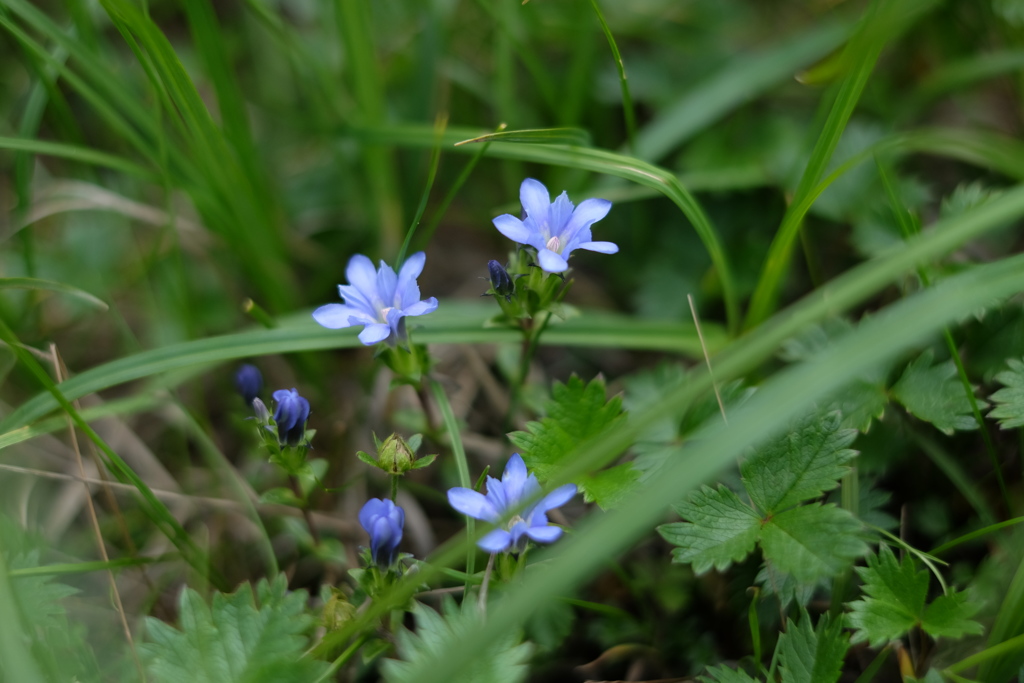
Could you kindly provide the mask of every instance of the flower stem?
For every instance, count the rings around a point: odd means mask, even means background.
[[[391,493],[390,497],[392,501],[397,502],[398,484],[398,475],[391,475]]]
[[[300,508],[315,546],[320,546],[321,542],[320,535],[312,517],[312,514],[308,506],[308,500],[304,495],[302,491],[300,482],[297,476],[293,475],[289,475],[289,480],[292,490],[300,501]]]
[[[523,337],[519,371],[515,382],[511,388],[511,394],[508,411],[504,423],[505,432],[510,430],[519,408],[532,361],[535,355],[539,340],[551,317],[551,313],[546,311],[539,314],[536,318],[523,321]],[[535,324],[537,320],[541,321],[539,325]]]
[[[491,553],[488,560],[483,578],[479,595],[479,606],[482,614],[486,614],[486,608],[489,583],[492,573],[495,561],[495,554]]]

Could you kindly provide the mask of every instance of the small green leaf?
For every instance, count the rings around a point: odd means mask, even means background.
[[[676,507],[677,512],[689,522],[665,524],[658,527],[659,533],[669,542],[680,547],[673,550],[673,562],[692,563],[694,571],[699,574],[712,569],[723,570],[735,562],[742,561],[753,549],[760,531],[761,518],[755,511],[741,501],[737,495],[721,484],[716,490],[704,485],[700,491],[694,492],[688,501]]]
[[[925,609],[929,580],[927,570],[917,571],[914,560],[909,554],[899,561],[887,546],[883,546],[877,556],[868,556],[867,566],[856,570],[864,582],[862,589],[866,597],[848,604],[851,610],[847,617],[848,626],[855,629],[851,642],[869,642],[873,648],[899,638],[918,625],[933,637],[958,637],[967,633],[982,633],[982,626],[969,618],[977,611],[977,605],[967,602],[964,593],[940,597]]]
[[[542,482],[557,474],[566,465],[566,458],[579,443],[598,434],[608,427],[624,419],[621,407],[622,401],[618,395],[607,401],[604,380],[599,377],[586,384],[577,376],[573,375],[566,384],[556,383],[552,389],[552,400],[546,404],[546,416],[539,422],[528,422],[526,432],[514,432],[509,435],[510,440],[518,449],[528,469],[532,470]],[[573,480],[584,495],[586,502],[595,502],[607,510],[613,503],[633,489],[641,474],[630,462]]]
[[[699,676],[699,680],[705,683],[759,683],[757,679],[753,678],[743,671],[736,669],[732,669],[724,665],[716,667],[709,667],[705,675]]]
[[[854,559],[868,552],[867,544],[859,537],[862,527],[859,521],[846,510],[830,505],[811,504],[791,509],[769,518],[761,530],[761,543],[765,560],[773,562],[779,570],[791,574],[799,583],[810,583],[825,577],[836,576],[849,567]]]
[[[328,663],[302,657],[309,644],[305,635],[315,621],[305,613],[306,595],[304,591],[287,592],[287,579],[281,574],[272,584],[263,579],[254,592],[248,583],[233,594],[214,593],[211,607],[207,605],[201,595],[187,587],[180,597],[180,630],[154,618],[147,618],[148,642],[141,644],[139,650],[151,678],[156,683],[244,681],[248,683],[307,683],[325,672]]]
[[[1011,368],[998,373],[994,379],[1005,386],[991,395],[991,400],[998,404],[990,411],[988,416],[999,420],[1001,429],[1006,429],[1024,426],[1024,363],[1017,359],[1007,359],[1007,364]]]
[[[402,660],[385,659],[381,668],[384,679],[389,683],[411,683],[418,680],[417,665],[420,661],[428,661],[472,630],[480,628],[482,617],[475,601],[466,601],[461,609],[449,598],[443,602],[443,615],[419,603],[415,603],[411,609],[416,621],[416,633],[403,628],[397,634],[397,651]],[[526,679],[528,672],[526,664],[533,649],[530,643],[522,643],[518,633],[509,633],[504,637],[491,642],[487,649],[477,653],[471,664],[460,672],[459,683],[517,683]]]
[[[806,610],[801,610],[801,617],[799,622],[790,621],[786,631],[780,638],[779,646],[781,679],[783,683],[834,683],[839,679],[844,659],[849,646],[849,638],[844,634],[842,620],[830,621],[828,614],[822,615],[816,628],[812,628],[810,617]]]
[[[290,489],[286,487],[275,487],[264,492],[259,499],[259,503],[284,505],[294,507],[302,507],[302,500]]]
[[[852,429],[841,429],[842,419],[840,413],[834,412],[821,417],[813,417],[782,437],[759,449],[755,455],[743,463],[741,468],[744,484],[753,502],[764,512],[770,514],[816,497],[838,486],[838,480],[851,469],[846,465],[857,453],[847,448],[853,441],[857,432]]]
[[[955,430],[972,430],[978,427],[963,385],[956,377],[957,371],[952,360],[932,366],[933,354],[929,349],[908,366],[899,380],[892,388],[892,395],[916,417],[930,423],[950,436]],[[978,407],[986,407],[987,403],[978,398]]]

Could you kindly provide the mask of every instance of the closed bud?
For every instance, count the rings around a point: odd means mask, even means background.
[[[490,260],[488,264],[489,274],[489,278],[493,291],[496,296],[504,296],[507,301],[511,301],[511,297],[514,293],[515,289],[515,285],[506,269],[497,260]]]
[[[399,435],[392,434],[381,443],[374,437],[377,448],[376,456],[372,456],[360,450],[357,455],[361,461],[378,468],[390,475],[397,476],[404,475],[407,471],[426,467],[436,459],[436,454],[417,458],[415,454],[421,444],[422,438],[419,434],[412,436],[408,442]]]
[[[263,380],[262,375],[258,368],[250,364],[244,364],[240,366],[235,375],[235,384],[236,388],[247,404],[252,405],[254,401],[263,387]]]
[[[305,425],[310,412],[309,402],[298,394],[297,389],[279,390],[274,392],[273,396],[277,404],[275,412],[273,417],[277,427],[278,439],[280,444],[295,447],[302,442],[305,431]]]
[[[252,400],[252,405],[257,422],[261,425],[265,425],[269,423],[270,419],[270,414],[268,409],[261,399],[257,398]]]

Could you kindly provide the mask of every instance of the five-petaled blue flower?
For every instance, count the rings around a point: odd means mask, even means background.
[[[525,464],[518,452],[510,458],[500,481],[492,477],[487,477],[487,491],[486,496],[467,488],[457,487],[449,490],[448,497],[450,503],[457,511],[477,519],[503,525],[486,534],[477,542],[480,548],[491,553],[510,551],[517,553],[524,549],[528,539],[543,543],[551,543],[562,535],[562,528],[549,525],[546,513],[568,502],[577,492],[575,484],[567,484],[557,488],[524,509],[519,509],[524,503],[536,499],[541,489],[535,475],[528,473]],[[514,512],[514,516],[504,519],[508,514]]]
[[[593,198],[585,200],[575,207],[564,191],[552,203],[547,188],[536,179],[526,178],[520,186],[520,199],[526,217],[522,220],[506,213],[493,219],[493,223],[502,234],[518,243],[534,247],[537,251],[539,264],[544,271],[557,274],[568,269],[568,259],[572,251],[578,248],[609,254],[617,253],[619,247],[612,242],[592,241],[590,225],[606,216],[611,207],[611,201]]]
[[[238,369],[235,376],[235,384],[238,391],[241,394],[247,405],[252,405],[254,401],[263,387],[263,381],[262,374],[256,366],[249,364],[243,364]]]
[[[361,509],[358,516],[361,525],[369,535],[371,541],[370,550],[373,561],[380,567],[386,568],[391,566],[395,561],[398,547],[402,538],[405,518],[405,514],[403,509],[390,500],[383,500],[374,498],[369,500]]]
[[[358,253],[349,260],[346,270],[349,285],[339,285],[339,292],[345,303],[324,305],[314,310],[313,317],[322,326],[335,329],[358,325],[365,326],[358,339],[365,345],[372,345],[385,340],[392,347],[396,342],[406,340],[404,316],[419,316],[433,312],[437,307],[437,300],[433,297],[421,301],[416,279],[422,271],[425,261],[425,253],[417,252],[407,259],[397,275],[393,269],[381,260],[379,269],[375,270],[369,258]]]
[[[278,439],[280,444],[294,447],[299,445],[303,438],[305,427],[310,411],[310,403],[298,394],[297,389],[287,390],[278,390],[273,393],[273,397],[277,404],[273,418],[277,426]]]

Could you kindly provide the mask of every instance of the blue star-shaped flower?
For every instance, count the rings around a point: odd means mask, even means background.
[[[610,242],[592,241],[590,225],[606,216],[612,205],[608,200],[592,198],[585,200],[575,207],[564,191],[552,203],[547,188],[536,179],[526,178],[520,186],[520,199],[526,215],[524,221],[507,213],[492,220],[494,225],[502,234],[518,243],[534,247],[537,251],[539,264],[544,271],[557,274],[568,269],[568,259],[572,251],[578,248],[612,255],[618,251],[618,246]]]
[[[551,543],[562,535],[562,528],[549,525],[546,513],[568,502],[577,492],[575,484],[567,484],[555,489],[527,508],[518,510],[523,504],[537,497],[541,489],[535,475],[528,473],[525,464],[517,452],[510,458],[500,481],[488,476],[486,481],[487,491],[486,496],[467,488],[458,487],[448,490],[449,503],[458,511],[473,518],[502,525],[482,537],[477,543],[480,548],[491,553],[510,551],[517,553],[524,549],[528,539],[543,543]],[[508,514],[518,511],[515,515],[507,519]]]
[[[406,339],[404,317],[425,315],[437,309],[437,298],[421,299],[416,279],[422,271],[425,261],[425,253],[417,252],[407,259],[396,276],[393,269],[381,260],[379,269],[375,270],[369,258],[360,254],[354,255],[347,264],[346,275],[350,284],[339,286],[339,292],[345,303],[323,305],[313,312],[314,319],[322,326],[335,329],[358,325],[366,326],[359,335],[360,342],[369,346],[385,340],[391,346]]]

